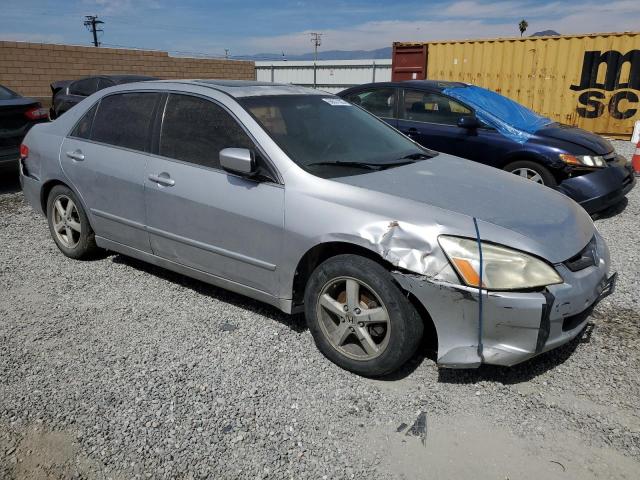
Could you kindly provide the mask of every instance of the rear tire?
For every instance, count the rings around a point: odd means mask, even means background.
[[[354,373],[369,377],[377,377],[391,373],[406,363],[418,349],[423,333],[423,322],[417,311],[393,280],[391,274],[379,264],[367,258],[350,254],[334,256],[318,266],[311,275],[305,290],[305,314],[308,326],[320,351],[335,364]]]
[[[550,187],[554,187],[557,185],[557,181],[549,169],[542,165],[536,162],[527,160],[519,160],[511,163],[504,167],[505,171],[516,174],[522,177]]]
[[[55,185],[49,193],[47,204],[47,216],[50,232],[54,241],[62,253],[71,259],[87,259],[93,257],[99,250],[95,242],[95,236],[83,207],[72,190],[62,185]]]

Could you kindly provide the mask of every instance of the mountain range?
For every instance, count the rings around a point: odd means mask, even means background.
[[[392,47],[385,47],[380,49],[370,50],[358,50],[346,51],[338,50],[318,51],[318,60],[344,60],[367,59],[390,59],[392,54]],[[262,53],[244,56],[237,59],[260,61],[280,61],[284,60],[293,61],[314,60],[314,52],[295,55],[287,55],[272,53]]]
[[[347,60],[370,59],[390,59],[392,56],[392,46],[371,50],[349,50],[351,51],[338,50],[318,51],[318,60]],[[237,59],[259,61],[281,61],[285,60],[292,61],[308,61],[314,59],[314,52],[304,54],[290,55],[271,53],[259,53],[259,54],[236,57]],[[533,33],[530,37],[545,36],[555,36],[560,34],[553,30],[546,30]]]

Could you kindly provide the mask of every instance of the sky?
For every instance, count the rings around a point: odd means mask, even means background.
[[[83,25],[84,15],[97,15],[105,22],[100,39],[104,46],[118,46],[165,50],[174,54],[224,56],[226,48],[233,57],[262,53],[297,54],[313,51],[309,32],[323,32],[321,50],[369,50],[390,46],[395,41],[418,41],[519,36],[518,24],[524,17],[529,25],[526,34],[551,29],[563,34],[640,30],[640,0],[590,0],[578,1],[504,0],[484,1],[398,0],[338,1],[203,0],[0,0],[0,39],[83,45],[90,45],[91,35]]]

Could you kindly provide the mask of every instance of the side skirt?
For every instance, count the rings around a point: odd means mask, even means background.
[[[99,247],[126,255],[175,272],[233,292],[238,293],[273,306],[288,314],[292,314],[292,300],[275,297],[263,291],[204,272],[157,256],[102,237],[95,236],[96,243]]]

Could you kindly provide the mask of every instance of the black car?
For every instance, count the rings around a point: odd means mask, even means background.
[[[378,116],[425,147],[476,161],[505,170],[556,189],[578,202],[590,213],[602,210],[620,201],[633,187],[636,181],[628,161],[616,153],[610,142],[599,136],[578,128],[556,123],[497,93],[466,83],[424,80],[416,81],[375,83],[349,88],[338,95]]]
[[[6,87],[0,85],[0,171],[11,170],[17,170],[20,146],[25,135],[32,126],[37,123],[48,121],[48,112],[36,99],[23,97]]]
[[[52,91],[52,106],[50,112],[51,119],[55,119],[87,97],[96,92],[105,88],[121,84],[152,80],[158,80],[154,77],[139,75],[103,75],[88,77],[76,80],[65,80],[53,82],[50,86]]]

